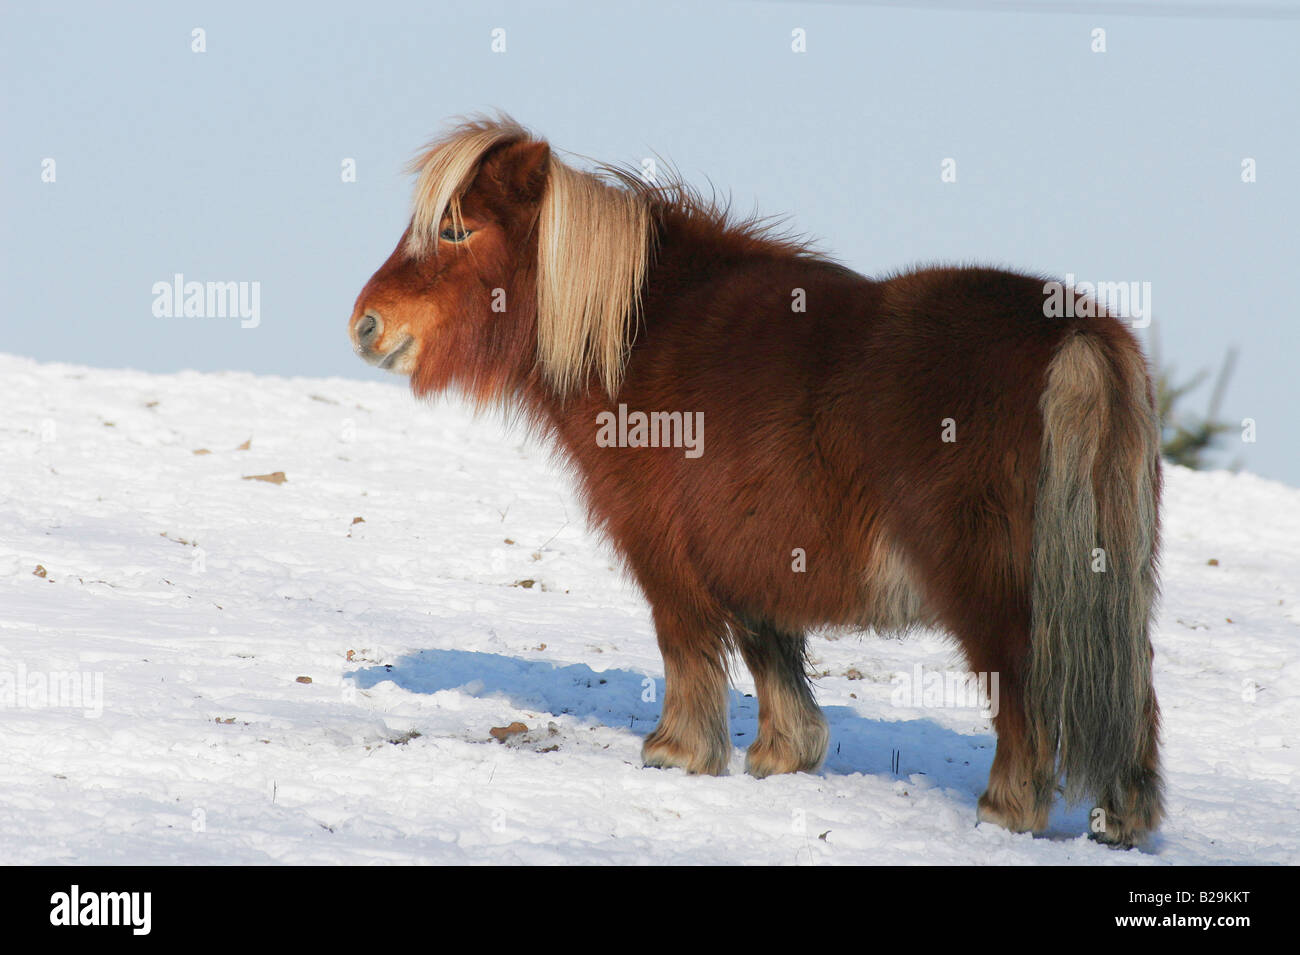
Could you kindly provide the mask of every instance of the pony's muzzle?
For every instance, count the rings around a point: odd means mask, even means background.
[[[370,345],[382,336],[383,328],[383,323],[379,316],[372,312],[367,312],[362,315],[353,327],[353,337],[358,350],[363,354],[369,350]]]
[[[390,341],[385,343],[386,326],[382,318],[374,311],[366,311],[354,321],[351,328],[351,336],[355,344],[355,352],[366,362],[382,369],[402,373],[409,373],[413,347],[416,343],[414,336],[407,334],[400,334],[401,340],[395,345]],[[402,329],[398,327],[389,338],[397,338]]]

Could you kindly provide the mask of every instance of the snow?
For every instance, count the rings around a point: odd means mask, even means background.
[[[940,633],[885,640],[868,633],[813,636],[819,698],[832,728],[831,751],[823,772],[756,780],[743,774],[743,754],[757,727],[752,682],[739,666],[731,702],[734,753],[729,776],[714,778],[641,767],[640,743],[657,718],[663,673],[646,604],[607,546],[588,531],[568,478],[547,449],[454,403],[418,404],[401,383],[99,370],[0,357],[0,700],[0,859],[23,864],[631,863],[1294,864],[1300,861],[1297,726],[1300,722],[1300,491],[1247,474],[1166,469],[1163,602],[1155,634],[1157,687],[1163,710],[1169,820],[1144,851],[1118,852],[1086,840],[1087,808],[1056,809],[1048,833],[1035,837],[975,824],[975,805],[993,757],[994,736],[977,709],[893,705],[894,673],[965,667]],[[81,695],[39,691],[77,673]],[[498,743],[489,730],[519,721],[529,730]],[[244,477],[284,471],[282,484]]]

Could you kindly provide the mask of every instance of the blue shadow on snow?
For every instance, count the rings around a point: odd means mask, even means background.
[[[612,728],[628,729],[645,736],[659,720],[663,687],[662,678],[654,678],[656,702],[642,701],[648,675],[616,668],[598,672],[583,664],[555,664],[481,652],[429,649],[402,657],[394,664],[366,668],[346,674],[362,689],[388,681],[412,693],[430,694],[455,688],[479,698],[501,694],[516,707],[590,719]],[[996,743],[994,735],[964,736],[925,718],[893,721],[867,719],[846,706],[823,707],[832,735],[823,773],[834,774],[860,773],[904,779],[922,773],[932,785],[967,793],[972,810],[987,781]],[[740,748],[748,747],[757,732],[757,700],[732,688],[729,703],[732,742]],[[894,752],[898,753],[898,773],[893,772]]]

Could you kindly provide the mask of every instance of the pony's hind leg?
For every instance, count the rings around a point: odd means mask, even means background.
[[[661,719],[653,732],[645,740],[641,751],[645,766],[682,768],[691,773],[721,775],[726,771],[731,749],[728,736],[726,703],[728,685],[721,625],[714,627],[706,620],[689,618],[674,610],[656,607],[654,613],[657,635],[665,666],[665,686]]]
[[[1003,687],[1004,698],[999,702],[1000,712],[994,721],[998,739],[987,790],[978,798],[977,817],[979,821],[991,823],[1014,832],[1038,832],[1046,827],[1057,784],[1054,769],[1054,754],[1034,752],[1026,731],[1022,703],[1013,681],[1006,681],[1012,685]]]
[[[829,734],[826,722],[813,696],[805,668],[805,638],[803,634],[783,633],[768,625],[758,625],[739,636],[739,647],[744,660],[755,680],[759,702],[759,733],[747,752],[746,772],[760,778],[773,774],[815,770],[821,765],[827,749]]]
[[[990,694],[994,693],[991,675],[997,674],[996,693],[989,702],[994,711],[993,722],[997,737],[997,747],[986,791],[978,798],[977,819],[1016,832],[1037,832],[1046,828],[1059,783],[1054,739],[1036,738],[1030,730],[1024,674],[1027,659],[1028,619],[1024,610],[1008,608],[1000,613],[994,608],[980,624],[969,620],[962,630],[965,655],[975,671],[990,674]],[[997,604],[990,600],[985,606],[995,608]]]

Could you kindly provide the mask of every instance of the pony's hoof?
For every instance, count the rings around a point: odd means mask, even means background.
[[[709,752],[701,755],[689,749],[679,741],[665,738],[658,738],[654,734],[645,741],[642,750],[643,766],[657,768],[680,768],[691,774],[710,775],[723,775],[726,770],[726,754]]]
[[[1046,827],[1046,811],[1037,812],[1013,811],[1008,807],[997,805],[986,790],[979,798],[977,805],[977,821],[989,823],[1016,833],[1038,831]]]
[[[745,771],[756,778],[764,778],[770,775],[803,772],[815,772],[823,763],[828,741],[828,731],[824,722],[812,723],[801,739],[759,737],[747,750],[745,766]]]
[[[1088,838],[1093,841],[1112,849],[1121,850],[1130,850],[1136,848],[1136,841],[1130,836],[1111,836],[1106,833],[1089,832]]]

